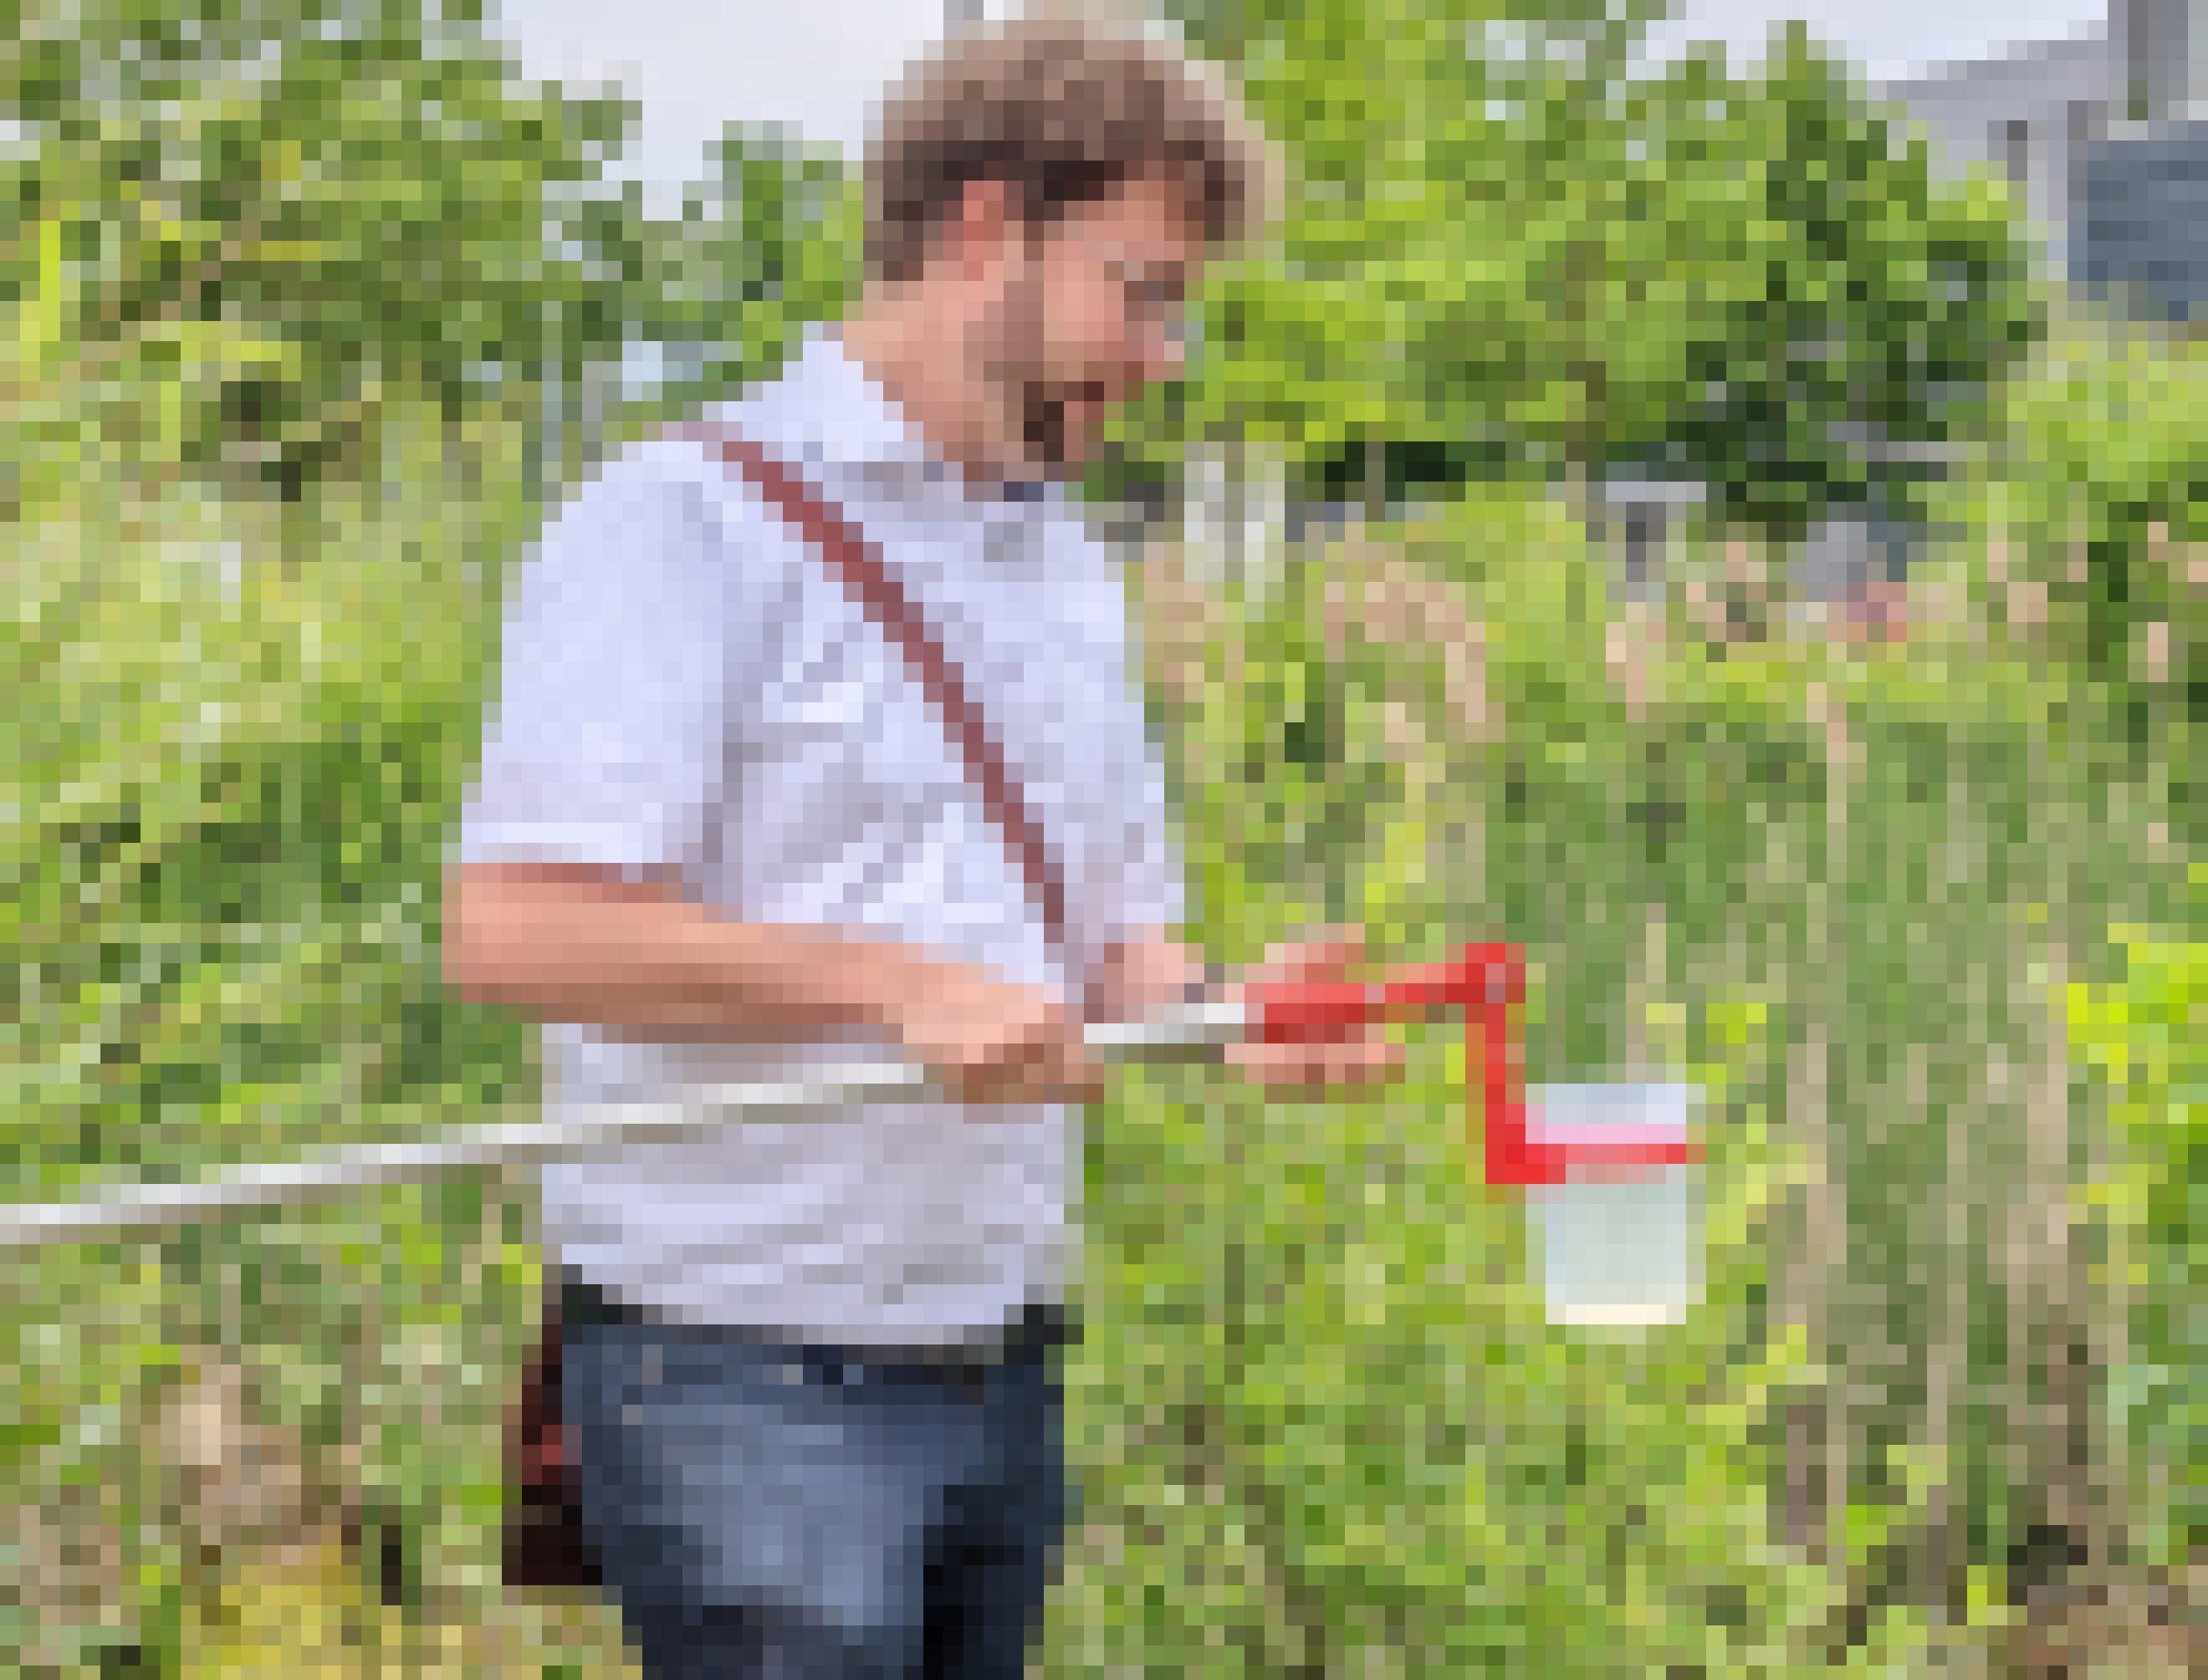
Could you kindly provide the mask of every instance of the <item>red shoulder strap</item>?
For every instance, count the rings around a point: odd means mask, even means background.
[[[1029,897],[1040,911],[1053,945],[1063,952],[1067,940],[1065,892],[1053,852],[972,697],[923,614],[884,566],[879,552],[860,530],[797,475],[749,439],[729,428],[701,425],[681,427],[675,434],[698,440],[743,475],[784,521],[798,530],[899,651],[962,756],[967,774],[982,794],[986,809],[1021,868]]]

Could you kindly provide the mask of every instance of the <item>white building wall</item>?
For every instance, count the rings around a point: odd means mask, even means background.
[[[2030,220],[2042,231],[2049,268],[2058,275],[2070,272],[2077,161],[2085,149],[2134,119],[2157,123],[2208,115],[2208,0],[2113,0],[2107,21],[2072,37],[2019,47],[1988,60],[1950,65],[1925,75],[1886,83],[1874,92],[1902,105],[1928,131],[1935,169],[1949,176],[1984,165],[2019,182]]]
[[[2100,134],[2121,84],[2119,51],[2104,27],[2079,37],[2025,46],[1997,59],[1948,67],[1929,76],[1886,84],[1876,92],[1904,106],[1928,134],[1935,170],[1951,178],[1979,166],[2007,176],[2021,187],[2026,215],[2045,239],[2045,258],[2052,272],[2063,272],[2067,264],[2072,163],[2079,147]]]

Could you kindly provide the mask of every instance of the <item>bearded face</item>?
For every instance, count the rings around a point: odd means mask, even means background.
[[[1093,366],[1090,348],[1064,319],[1064,299],[1053,285],[1052,265],[1040,242],[1008,278],[999,306],[987,321],[984,366],[992,404],[1017,433],[1027,458],[1056,475],[1072,471],[1092,446],[1110,396],[1110,380]]]
[[[1083,206],[1044,228],[1023,230],[985,321],[982,376],[1003,424],[1016,430],[1029,459],[1057,476],[1075,472],[1098,445],[1109,406],[1131,398],[1144,383],[1179,372],[1181,351],[1174,328],[1193,259],[1184,204],[1171,190],[1140,182],[1096,205]]]

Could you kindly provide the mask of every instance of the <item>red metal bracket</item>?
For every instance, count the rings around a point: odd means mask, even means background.
[[[1466,945],[1454,962],[1407,967],[1374,983],[1283,984],[1251,989],[1252,1036],[1271,1044],[1342,1036],[1377,1022],[1461,1011],[1466,1019],[1468,1059],[1477,1041],[1481,1064],[1476,1103],[1483,1114],[1485,1182],[1497,1188],[1558,1184],[1579,1175],[1692,1163],[1701,1157],[1693,1142],[1649,1137],[1634,1127],[1590,1126],[1545,1128],[1538,1138],[1528,1133],[1522,1037],[1516,1030],[1527,989],[1523,948],[1490,943]],[[1467,1121],[1476,1099],[1467,1065]]]

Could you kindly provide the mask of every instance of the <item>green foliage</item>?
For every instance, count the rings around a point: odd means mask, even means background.
[[[794,329],[807,322],[839,317],[852,294],[862,207],[858,180],[832,150],[800,150],[773,132],[731,128],[715,151],[711,179],[690,194],[665,272],[638,296],[635,315],[641,337],[695,360],[658,394],[658,406],[676,410],[727,398],[771,370]]]
[[[21,136],[5,166],[7,194],[20,210],[0,235],[0,284],[10,318],[8,375],[21,393],[6,421],[12,503],[62,483],[86,451],[163,478],[182,469],[297,496],[311,480],[373,470],[362,452],[383,435],[382,404],[426,393],[453,417],[493,393],[516,399],[572,361],[618,351],[620,303],[607,278],[547,242],[547,226],[621,135],[623,111],[523,84],[464,4],[429,25],[418,0],[150,8],[99,0],[88,6],[31,5],[0,57],[0,112]]]
[[[2197,845],[2201,812],[2191,772],[2200,722],[2208,711],[2208,546],[2199,510],[2208,493],[2208,362],[2199,345],[2127,327],[2085,319],[2069,324],[2007,392],[1988,468],[1953,486],[1954,523],[1971,537],[1951,579],[2013,644],[2093,685],[2108,756],[2121,773],[2154,778],[2169,822]]]
[[[35,9],[0,54],[0,114],[15,126],[8,185],[25,210],[0,236],[7,363],[4,673],[15,693],[1,846],[9,949],[0,1172],[12,1197],[54,1195],[108,1176],[162,1178],[492,1117],[533,1088],[520,1023],[456,1005],[438,978],[439,882],[448,824],[474,758],[502,575],[578,439],[543,436],[538,421],[637,339],[713,335],[723,379],[763,372],[806,305],[833,308],[851,200],[820,165],[731,151],[717,213],[688,230],[652,223],[594,180],[621,112],[524,84],[460,7],[379,6]],[[413,1612],[489,1619],[502,1469],[498,1430],[536,1281],[519,1206],[483,1182],[357,1198],[311,1215],[232,1222],[159,1243],[55,1251],[13,1270],[0,1305],[0,1498],[15,1550],[0,1551],[10,1665],[140,1660],[161,1673],[233,1647],[239,1604],[207,1489],[178,1486],[165,1420],[201,1369],[236,1371],[252,1423],[290,1432],[289,1462],[318,1493],[306,1522],[356,1527],[371,1564],[388,1536]]]
[[[19,1192],[67,1170],[202,1163],[213,1149],[249,1158],[333,1111],[497,1096],[478,1081],[510,1056],[494,1049],[512,1034],[447,1012],[431,978],[442,815],[457,798],[471,756],[485,609],[501,555],[528,514],[510,481],[503,500],[453,470],[434,422],[398,442],[414,494],[380,517],[366,496],[321,498],[314,511],[352,532],[345,551],[321,553],[315,527],[289,534],[177,499],[17,530],[6,555],[19,613],[6,626],[9,675],[40,700],[15,721],[13,798],[29,818],[6,833],[15,955],[9,1176]],[[422,492],[443,480],[470,510],[464,517],[423,505]]]
[[[1749,1358],[1740,1345],[1762,1210],[1729,1191],[1715,1218],[1713,1307],[1692,1331],[1641,1348],[1575,1342],[1543,1332],[1516,1211],[1469,1184],[1460,1057],[1436,1035],[1420,1045],[1404,1085],[1363,1103],[1265,1103],[1204,1075],[1137,1075],[1095,1121],[1089,1296],[1095,1330],[1071,1375],[1091,1522],[1069,1582],[1047,1671],[1088,1674],[1126,1666],[1182,1672],[1647,1672],[1673,1661],[1749,1672],[1773,1623],[1817,1605],[1816,1584],[1755,1538],[1763,1412],[1801,1359],[1798,1345]],[[1734,1193],[1763,1182],[1769,1166],[1763,1125],[1746,1115],[1722,1142]]]
[[[1233,960],[1317,918],[1359,922],[1389,962],[1499,936],[1533,955],[1527,1057],[1537,1082],[1659,1067],[1706,1090],[1707,1302],[1683,1327],[1628,1344],[1553,1334],[1541,1320],[1521,1211],[1471,1182],[1479,1139],[1447,1033],[1419,1031],[1402,1085],[1359,1101],[1271,1103],[1201,1072],[1131,1073],[1092,1125],[1088,1344],[1072,1375],[1090,1518],[1056,1610],[1049,1662],[1063,1673],[1918,1673],[1977,1660],[2013,1611],[2010,1561],[2072,1455],[2029,1426],[2055,1391],[2033,1353],[2052,1336],[2020,1229],[2069,1167],[2031,1155],[2047,960],[2136,925],[2122,975],[2071,994],[2070,1034],[2103,1075],[2124,1146],[2093,1195],[2109,1247],[2087,1304],[2127,1318],[2133,1345],[2097,1395],[2133,1435],[2143,1481],[2108,1520],[2177,1563],[2199,1543],[2196,1193],[2199,945],[2151,823],[2187,837],[2197,370],[2188,352],[2073,340],[2001,395],[1991,468],[1961,486],[1971,533],[2012,540],[2001,578],[1969,543],[1943,571],[1964,610],[1869,657],[1784,639],[1712,643],[1684,603],[1623,619],[1584,539],[1537,483],[1491,487],[1375,544],[1464,602],[1496,726],[1465,728],[1437,647],[1373,641],[1329,620],[1339,553],[1226,605],[1202,697],[1171,732],[1200,938]],[[437,984],[439,864],[477,737],[502,568],[541,517],[541,389],[645,341],[703,351],[651,415],[765,371],[795,324],[842,301],[855,200],[837,169],[739,130],[680,228],[589,181],[615,113],[519,85],[467,33],[367,3],[347,8],[40,8],[1,51],[22,219],[0,232],[10,334],[4,676],[16,694],[0,845],[9,942],[0,1165],[15,1197],[480,1119],[531,1091],[523,1034]],[[1359,9],[1267,3],[1205,6],[1197,21],[1304,151],[1286,247],[1220,275],[1179,431],[1163,398],[1130,431],[1166,459],[1191,432],[1272,436],[1316,463],[1380,436],[1499,439],[1533,481],[1678,440],[1739,505],[1779,525],[1863,481],[1833,421],[1911,436],[1979,423],[1929,394],[1988,380],[2034,328],[1995,199],[1938,190],[1800,41],[1751,83],[1701,59],[1613,100],[1631,22],[1582,4],[1515,23],[1439,6],[1378,32]],[[64,1672],[135,1644],[152,1672],[244,1666],[239,1565],[200,1559],[201,1512],[163,1469],[162,1408],[213,1360],[244,1371],[255,1417],[295,1432],[330,1499],[399,1536],[407,1617],[491,1621],[500,1416],[537,1278],[519,1202],[474,1181],[137,1247],[45,1253],[0,1287],[0,1501],[27,1542],[0,1554],[0,1641]],[[1845,1463],[1822,1553],[1780,1539],[1803,1406],[1836,1420],[1809,1450]],[[2049,585],[2045,637],[2002,619],[2016,578]],[[24,1583],[61,1557],[94,1557],[69,1599]],[[2163,676],[2124,652],[2168,622]]]
[[[2031,860],[2078,792],[1990,751],[2048,752],[2049,674],[2015,660],[1962,672],[1946,649],[1865,669],[1808,647],[1713,652],[1672,643],[1651,708],[1636,721],[1612,688],[1606,596],[1575,530],[1539,498],[1494,498],[1403,534],[1406,553],[1460,587],[1484,620],[1499,737],[1437,742],[1423,768],[1390,749],[1385,706],[1434,703],[1421,655],[1323,634],[1323,565],[1236,612],[1240,679],[1215,681],[1177,738],[1205,942],[1236,958],[1317,913],[1363,919],[1383,957],[1420,958],[1463,936],[1521,939],[1537,964],[1529,1043],[1535,1079],[1600,1076],[1639,1052],[1709,1091],[1708,1303],[1687,1327],[1635,1348],[1559,1337],[1542,1327],[1520,1214],[1476,1190],[1460,1062],[1427,1032],[1404,1085],[1363,1103],[1262,1103],[1205,1074],[1134,1075],[1093,1127],[1090,1343],[1075,1374],[1093,1522],[1059,1605],[1052,1660],[1068,1671],[1251,1669],[1807,1671],[1853,1589],[1772,1538],[1780,1418],[1801,1396],[1870,1372],[1886,1394],[1841,1526],[1848,1569],[1891,1575],[1945,1498],[1989,1508],[1971,1564],[1991,1620],[2009,1521],[1991,1503],[2014,1445],[1993,1418],[1934,1451],[1920,1395],[1874,1356],[1869,1325],[1902,1348],[1936,1344],[1953,1326],[1905,1318],[1956,1252],[1936,1241],[1944,1197],[1982,1209],[2014,1181],[1956,1176],[1933,1123],[2001,1125],[1959,1073],[1998,1042],[1992,1020],[1951,1047],[1953,1074],[1895,1127],[1905,1063],[1953,996],[2010,957],[2005,903],[2043,900],[2060,869]],[[78,621],[62,532],[45,528],[48,616],[21,639],[95,726],[40,750],[58,768],[25,806],[85,822],[135,806],[138,836],[71,850],[23,837],[33,964],[66,979],[98,949],[201,950],[198,992],[126,972],[101,995],[164,1029],[67,1028],[67,985],[39,992],[20,1066],[26,1079],[99,1066],[101,1044],[174,1043],[214,1069],[207,1090],[135,1073],[39,1085],[16,1132],[18,1184],[57,1183],[124,1139],[180,1168],[270,1153],[336,1113],[366,1130],[458,1118],[521,1085],[511,1044],[433,994],[435,854],[473,738],[495,558],[528,521],[483,510],[483,483],[383,513],[332,507],[361,543],[354,565],[245,566],[235,588],[147,541],[179,515],[104,535],[105,565],[159,555],[169,569]],[[138,1492],[117,1522],[160,1509],[157,1487],[132,1475],[129,1417],[177,1380],[177,1348],[210,1340],[253,1363],[263,1414],[365,1450],[352,1485],[407,1533],[429,1597],[487,1615],[496,1414],[530,1282],[519,1235],[472,1185],[445,1199],[397,1196],[178,1244],[134,1274],[104,1252],[41,1259],[13,1304],[21,1498],[56,1501],[74,1479]],[[1846,1048],[1836,1101],[1857,1250],[1858,1365],[1788,1328],[1779,1289],[1795,1199],[1818,1177],[1801,1144],[1790,1057],[1813,1022]],[[1813,693],[1822,684],[1878,752],[1839,849],[1824,834],[1833,785]],[[1867,1614],[1886,1659],[1905,1671],[1968,1631],[1902,1597]],[[295,1032],[225,1047],[239,1011],[287,1012]],[[234,917],[287,930],[247,968],[234,955]],[[58,913],[73,895],[114,918],[87,942]],[[1967,1395],[2001,1396],[2007,1370],[1990,1351],[1967,1375]],[[213,1585],[195,1567],[146,1562],[184,1598]],[[134,1303],[80,1328],[57,1306],[80,1298]],[[416,995],[455,1040],[411,1037]],[[1645,955],[1649,904],[1666,907],[1661,966]],[[203,702],[241,726],[195,744]],[[417,486],[451,469],[426,447],[408,469]],[[389,790],[357,767],[393,759],[409,768]],[[327,830],[303,816],[308,795],[347,814]],[[221,1070],[252,1054],[249,1101]]]
[[[2039,306],[2027,286],[2027,256],[2004,198],[1982,183],[1936,184],[1924,144],[1874,107],[1852,68],[1827,55],[1795,24],[1752,81],[1725,76],[1717,57],[1691,57],[1649,90],[1628,141],[1629,194],[1647,204],[1619,230],[1625,254],[1598,317],[1613,334],[1629,323],[1610,449],[1630,456],[1663,451],[1719,487],[1729,511],[1780,532],[1798,534],[1832,503],[1861,504],[1871,487],[1863,444],[1967,439],[1983,429],[1988,391],[2040,334]]]
[[[438,885],[446,824],[472,757],[491,583],[530,515],[515,436],[465,454],[431,410],[379,445],[410,489],[394,505],[326,485],[296,525],[270,509],[195,503],[177,494],[10,528],[8,675],[37,699],[9,726],[9,996],[0,1171],[17,1199],[110,1177],[174,1177],[333,1143],[445,1127],[527,1091],[517,1025],[454,1006],[437,980]],[[392,1194],[283,1221],[239,1221],[147,1246],[55,1251],[15,1270],[0,1306],[0,1354],[15,1373],[0,1427],[0,1502],[63,1524],[72,1485],[107,1488],[118,1506],[76,1513],[145,1586],[149,1613],[213,1587],[191,1543],[201,1519],[161,1480],[159,1416],[192,1349],[215,1348],[248,1373],[258,1416],[303,1432],[312,1465],[333,1475],[340,1446],[361,1450],[356,1492],[393,1494],[433,1563],[483,1538],[497,1484],[498,1328],[519,1308],[528,1259],[485,1212],[482,1184]],[[430,1370],[390,1366],[419,1354],[424,1335],[438,1338]],[[69,1631],[48,1620],[25,1630],[41,1648]],[[42,1551],[87,1543],[55,1528]],[[41,1618],[58,1613],[49,1596],[25,1595]],[[101,1615],[129,1611],[110,1583]]]
[[[1484,456],[1503,475],[1553,478],[1647,463],[1713,485],[1731,513],[1796,534],[1831,504],[1860,503],[1869,492],[1865,442],[1941,439],[1983,421],[1971,404],[2039,332],[2007,203],[1982,187],[1935,185],[1922,144],[1904,144],[1851,73],[1796,32],[1753,77],[1731,74],[1717,52],[1691,55],[1653,78],[1625,74],[1639,20],[1546,7],[1539,22],[1493,16],[1491,8],[1429,3],[1375,31],[1358,7],[1189,7],[1196,39],[1235,67],[1274,135],[1293,138],[1295,189],[1276,242],[1216,270],[1203,290],[1201,344],[1185,390],[1161,393],[1125,421],[1125,447],[1161,472],[1189,438],[1278,442],[1311,475],[1371,445],[1429,445]]]
[[[2208,1175],[2208,943],[2149,936],[2142,929],[2118,927],[2111,935],[2124,954],[2122,978],[2108,985],[2073,984],[2065,998],[2070,1031],[2080,1052],[2112,1092],[2121,1147],[2115,1170],[2085,1193],[2118,1238],[2111,1264],[2129,1269],[2134,1287],[2133,1362],[2114,1385],[2111,1399],[2142,1452],[2144,1506],[2163,1520],[2141,1525],[2164,1557],[2192,1557],[2208,1537],[2208,1484],[2198,1442],[2208,1422],[2208,1330],[2201,1321],[2208,1281],[2203,1275],[2203,1187]],[[2208,887],[2208,867],[2193,866],[2193,884]]]
[[[1710,1306],[1583,1399],[1563,1373],[1609,1356],[1542,1333],[1525,1300],[1523,1239],[1507,1211],[1459,1188],[1474,1140],[1418,1116],[1416,1079],[1377,1144],[1354,1106],[1261,1111],[1212,1091],[1175,1099],[1221,1130],[1149,1192],[1134,1187],[1155,1148],[1184,1146],[1141,1105],[1095,1195],[1105,1225],[1143,1209],[1138,1280],[1099,1285],[1153,1311],[1127,1353],[1109,1343],[1101,1370],[1164,1360],[1157,1409],[1206,1432],[1157,1449],[1247,1468],[1239,1498],[1187,1473],[1119,1495],[1138,1544],[1115,1547],[1089,1617],[1131,1613],[1140,1586],[1183,1569],[1204,1588],[1147,1637],[1172,1654],[1225,1642],[1238,1665],[1415,1669],[1419,1653],[1448,1650],[1457,1666],[1658,1672],[1667,1664],[1821,1670],[1852,1625],[1895,1672],[1995,1637],[2012,1611],[2012,1559],[2045,1520],[2044,1487],[2067,1472],[2028,1420],[2061,1381],[2031,1350],[2055,1335],[2013,1223],[2058,1190],[2029,1134],[2091,1122],[2031,1093],[2055,1026],[2031,978],[2057,949],[2081,950],[2117,906],[2160,903],[2167,879],[2142,831],[2162,796],[2106,749],[2109,713],[2088,673],[1989,643],[1982,619],[1926,616],[1909,645],[1866,655],[1797,638],[1713,643],[1685,603],[1630,621],[1607,599],[1594,554],[1545,498],[1491,493],[1402,530],[1401,562],[1455,586],[1482,630],[1491,734],[1453,730],[1431,669],[1436,647],[1323,636],[1324,601],[1360,564],[1346,545],[1230,612],[1205,691],[1175,730],[1209,945],[1238,958],[1316,913],[1360,920],[1383,959],[1428,957],[1463,937],[1519,940],[1533,960],[1527,1058],[1534,1080],[1609,1077],[1630,1064],[1684,1070],[1710,1093]],[[1828,1571],[1793,1551],[1761,1575],[1790,1468],[1773,1444],[1802,1407],[1839,1420],[1821,1450],[1845,1457]],[[1485,1456],[1471,1469],[1393,1423],[1467,1403],[1419,1372],[1437,1342],[1457,1368],[1491,1372]],[[1616,1479],[1583,1515],[1533,1444],[1564,1452],[1575,1430],[1606,1445]],[[1629,1521],[1643,1510],[1712,1512],[1709,1535],[1662,1551]],[[1473,1244],[1436,1272],[1404,1259],[1431,1222]],[[1351,1512],[1383,1508],[1412,1543],[1359,1554]],[[2076,1312],[2158,1311],[2112,1276]],[[1397,705],[1423,720],[1425,748],[1392,751],[1381,721]],[[1570,1626],[1544,1593],[1550,1570],[1587,1585]],[[2155,1383],[2173,1356],[2144,1351],[2111,1384]],[[1422,1584],[1429,1565],[1454,1582],[1452,1633]],[[1329,1475],[1340,1441],[1388,1442]],[[1686,1484],[1701,1441],[1725,1472]],[[1645,700],[1629,706],[1623,671],[1647,668]],[[1081,1660],[1126,1661],[1127,1632]],[[1689,1378],[1700,1347],[1731,1354]],[[1465,1611],[1499,1592],[1494,1623]],[[1380,1279],[1366,1308],[1347,1279]]]

